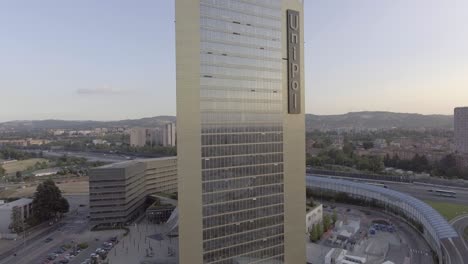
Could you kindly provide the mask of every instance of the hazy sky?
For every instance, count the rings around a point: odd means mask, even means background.
[[[86,0],[74,1],[52,0],[0,0],[0,121],[19,119],[84,119],[109,120],[175,114],[174,0]],[[351,111],[370,110],[450,114],[455,106],[468,105],[468,0],[305,0],[306,103],[308,113],[333,114]]]

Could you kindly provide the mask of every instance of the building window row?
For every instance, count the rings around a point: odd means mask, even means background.
[[[281,143],[283,140],[283,134],[280,132],[273,133],[261,132],[249,134],[229,134],[207,135],[202,135],[202,146],[220,145],[235,144],[241,144],[264,143]]]
[[[281,31],[281,22],[276,19],[267,18],[265,17],[248,14],[242,12],[238,12],[232,11],[228,9],[214,7],[209,5],[205,5],[202,3],[200,7],[200,15],[209,17],[221,20],[229,21],[238,22],[242,25],[249,26],[258,27],[276,30]]]
[[[215,181],[204,182],[202,186],[203,192],[205,194],[216,193],[221,194],[230,191],[238,189],[249,188],[251,189],[255,187],[267,185],[278,184],[283,184],[283,174],[271,174],[269,175],[239,177]]]
[[[226,225],[234,223],[238,223],[246,221],[253,221],[258,218],[262,218],[266,217],[280,214],[284,212],[284,208],[283,204],[278,204],[274,205],[268,206],[262,208],[258,208],[244,211],[224,214],[222,215],[206,217],[203,218],[203,228],[209,228]]]
[[[201,6],[205,5],[215,7],[219,10],[230,10],[238,14],[243,13],[254,16],[261,17],[271,18],[273,21],[277,20],[281,20],[281,15],[280,8],[267,7],[266,5],[262,6],[253,4],[256,2],[235,1],[231,0],[200,0]],[[217,13],[220,11],[213,11],[209,13]]]
[[[280,215],[276,215],[238,223],[234,223],[223,226],[213,227],[215,228],[205,229],[203,232],[203,239],[206,240],[215,239],[213,238],[229,236],[235,234],[252,230],[263,228],[270,226],[274,226],[279,224],[283,224],[284,220],[284,217],[281,213]]]
[[[283,152],[283,143],[279,143],[275,142],[276,143],[256,144],[242,144],[226,146],[222,145],[214,146],[202,146],[202,157],[226,156],[250,154],[266,153]]]
[[[202,166],[202,169],[210,169],[228,167],[246,166],[253,165],[257,165],[273,163],[278,163],[283,162],[283,157],[282,153],[276,153],[272,154],[263,154],[251,155],[228,157],[224,157],[218,158],[214,157],[210,158],[203,158],[201,162]]]
[[[209,205],[222,203],[248,199],[253,198],[257,198],[259,197],[272,195],[276,194],[283,193],[283,187],[282,183],[278,184],[274,184],[265,186],[248,188],[229,191],[209,194],[203,194],[203,205]]]
[[[247,212],[251,209],[270,206],[273,205],[281,204],[284,202],[282,193],[279,194],[268,196],[248,199],[244,200],[212,205],[207,205],[203,207],[203,216],[206,217],[215,216],[230,213],[243,212]]]
[[[209,251],[214,250],[218,248],[230,247],[236,245],[241,244],[252,241],[261,239],[274,237],[284,233],[284,229],[282,224],[275,226],[269,226],[262,229],[246,232],[242,232],[238,234],[227,237],[223,237],[210,240],[203,243],[204,251]]]
[[[209,263],[210,262],[231,258],[237,256],[254,251],[261,250],[267,248],[276,246],[284,244],[284,236],[282,235],[275,236],[277,237],[266,238],[239,245],[214,251],[209,252],[204,254],[204,261]],[[259,259],[266,257],[260,254]]]
[[[283,171],[283,163],[272,163],[268,164],[240,167],[230,168],[222,168],[207,170],[202,170],[202,181],[210,181],[221,180],[240,177],[253,176],[258,176],[262,175],[282,173]]]

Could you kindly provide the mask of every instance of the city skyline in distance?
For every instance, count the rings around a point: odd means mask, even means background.
[[[453,129],[454,121],[454,115],[426,115],[411,113],[404,113],[373,111],[363,111],[334,115],[323,115],[305,114],[307,131],[326,128],[333,130],[333,129],[358,127],[366,129],[391,129],[395,128],[406,129],[417,129],[421,128],[434,129]],[[28,130],[33,129],[74,129],[124,127],[140,127],[144,128],[161,127],[167,123],[175,123],[177,120],[176,116],[154,116],[134,119],[114,120],[106,120],[102,121],[94,120],[60,120],[56,119],[42,120],[17,120],[4,122],[0,122],[0,129]]]
[[[142,1],[138,7],[127,1],[122,1],[117,5],[108,1],[63,4],[53,0],[36,4],[4,3],[0,5],[0,55],[2,59],[0,85],[3,98],[8,98],[0,107],[0,121],[42,119],[91,120],[112,120],[129,119],[160,114],[175,115],[175,67],[173,3]],[[447,2],[418,0],[411,3],[403,1],[384,1],[377,3],[370,1],[348,4],[341,1],[317,1],[305,3],[305,37],[306,113],[333,114],[366,110],[376,110],[430,114],[452,114],[454,108],[468,103],[467,72],[468,51],[464,48],[468,45],[467,18],[462,15],[468,4],[462,1]]]

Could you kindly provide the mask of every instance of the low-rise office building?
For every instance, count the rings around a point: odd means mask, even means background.
[[[152,194],[161,193],[173,193],[177,192],[177,157],[171,157],[169,158],[163,158],[143,160],[146,166],[145,178],[146,176],[146,186],[148,195]]]
[[[33,200],[26,198],[22,198],[15,201],[9,203],[5,203],[0,205],[0,237],[6,237],[13,232],[9,228],[11,223],[12,215],[14,208],[19,208],[21,213],[21,217],[25,222],[32,214],[32,204]]]
[[[91,170],[89,182],[90,186],[90,220],[93,225],[103,225],[124,224],[130,222],[143,213],[145,201],[148,195],[160,193],[170,193],[177,192],[177,157],[168,157],[164,158],[135,160],[102,166]]]
[[[306,217],[306,231],[310,233],[314,225],[321,223],[323,219],[323,205],[321,204],[318,205],[312,208],[307,208]]]

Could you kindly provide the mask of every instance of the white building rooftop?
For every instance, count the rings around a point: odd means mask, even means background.
[[[0,210],[11,209],[16,206],[22,206],[30,204],[34,200],[27,198],[23,198],[16,200],[12,202],[3,204],[0,205]]]

